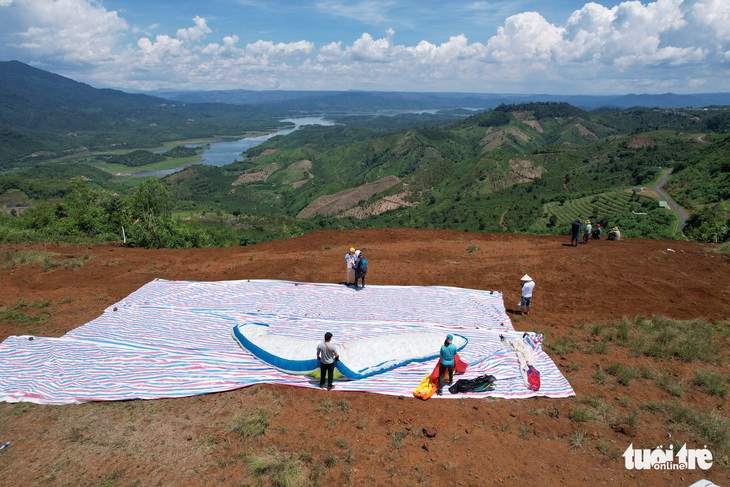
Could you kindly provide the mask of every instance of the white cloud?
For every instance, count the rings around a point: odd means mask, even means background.
[[[542,92],[604,92],[654,90],[684,91],[689,87],[711,86],[713,91],[730,91],[730,0],[683,0],[627,1],[610,8],[591,2],[559,21],[549,21],[539,12],[525,12],[507,17],[497,31],[473,43],[462,33],[455,32],[442,44],[428,39],[398,44],[395,30],[383,27],[384,35],[364,33],[350,43],[330,38],[318,45],[308,38],[284,43],[274,37],[241,44],[244,32],[217,32],[216,17],[194,16],[188,26],[161,31],[158,23],[143,29],[124,47],[123,36],[132,32],[124,19],[95,0],[0,0],[0,55],[31,59],[41,64],[66,67],[55,71],[94,84],[133,88],[178,87],[182,88],[321,89],[350,89]],[[374,23],[384,21],[399,8],[397,1],[359,1],[319,0],[312,3],[316,9],[329,9],[327,14]],[[462,6],[476,12],[502,7],[507,3],[479,1]]]
[[[0,15],[0,31],[4,32],[0,40],[11,47],[31,53],[36,56],[51,56],[60,61],[75,63],[92,63],[106,61],[114,54],[118,32],[128,29],[125,20],[119,17],[116,11],[109,11],[83,0],[56,0],[52,1],[30,0],[1,0],[0,7],[8,9]]]
[[[488,40],[489,57],[499,62],[513,62],[522,60],[533,61],[531,60],[547,61],[552,57],[554,49],[558,47],[563,38],[564,28],[553,26],[539,14],[535,12],[528,12],[509,17],[506,21],[504,27],[499,27],[497,35]]]
[[[252,55],[267,56],[275,56],[279,55],[284,56],[297,56],[310,54],[314,49],[314,44],[307,41],[300,41],[289,43],[273,43],[273,42],[261,40],[246,46],[246,52]]]
[[[342,42],[338,41],[339,42],[332,42],[324,46],[320,49],[316,59],[317,63],[322,63],[333,62],[342,60],[344,56],[344,52],[341,48]]]
[[[200,41],[205,38],[206,35],[212,32],[210,28],[207,25],[206,19],[196,16],[193,20],[196,26],[184,29],[178,29],[177,34],[177,38],[186,43],[194,43]]]
[[[354,42],[352,46],[346,49],[346,54],[355,61],[378,62],[386,62],[394,53],[394,48],[392,40],[395,33],[392,29],[388,29],[386,38],[374,39],[370,34],[365,33],[358,39]]]
[[[730,41],[730,3],[726,0],[704,0],[702,1],[697,1],[692,8],[693,13],[701,25],[705,26],[711,29],[720,41]]]
[[[349,1],[345,2],[338,0],[319,0],[315,2],[315,7],[322,12],[327,14],[345,18],[361,22],[367,22],[373,24],[380,24],[388,21],[387,12],[392,8],[398,5],[398,1],[388,0],[363,0],[356,2]]]

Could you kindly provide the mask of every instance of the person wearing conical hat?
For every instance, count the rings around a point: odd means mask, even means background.
[[[354,268],[355,260],[355,248],[351,247],[348,254],[347,252],[345,256],[346,264],[346,278],[345,285],[349,287],[351,284],[355,284],[355,266]]]
[[[522,315],[528,315],[530,311],[533,291],[535,284],[533,280],[529,275],[525,274],[521,279],[521,297],[520,306]]]

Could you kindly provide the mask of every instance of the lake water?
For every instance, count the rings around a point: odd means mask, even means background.
[[[330,126],[335,125],[333,121],[327,120],[322,117],[303,117],[299,118],[288,118],[280,121],[294,123],[294,127],[279,130],[269,134],[259,136],[244,138],[233,141],[224,141],[212,143],[200,154],[202,161],[196,164],[208,165],[220,167],[238,161],[246,160],[242,152],[257,146],[278,135],[286,135],[291,133],[303,126],[308,125],[319,125]],[[131,175],[141,177],[169,175],[184,169],[184,167],[164,170],[142,171],[131,174]]]

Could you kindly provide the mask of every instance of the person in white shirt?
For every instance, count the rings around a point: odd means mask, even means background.
[[[529,314],[531,306],[532,295],[535,284],[531,277],[526,274],[521,278],[522,285],[520,306],[522,315],[526,315]]]
[[[350,287],[350,284],[355,284],[355,267],[354,269],[355,261],[355,248],[351,247],[349,253],[345,254],[346,266],[346,278],[345,285]]]

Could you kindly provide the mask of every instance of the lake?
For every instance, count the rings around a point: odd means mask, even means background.
[[[293,123],[294,127],[282,129],[272,133],[259,136],[244,138],[232,141],[223,141],[211,143],[200,155],[201,159],[197,164],[207,165],[220,167],[238,161],[246,160],[242,152],[257,146],[278,135],[286,135],[291,133],[303,126],[308,125],[318,125],[331,126],[335,123],[322,117],[303,117],[299,118],[287,118],[279,121]],[[125,174],[139,177],[158,176],[168,175],[183,170],[185,167],[162,170],[142,171],[133,173]]]

